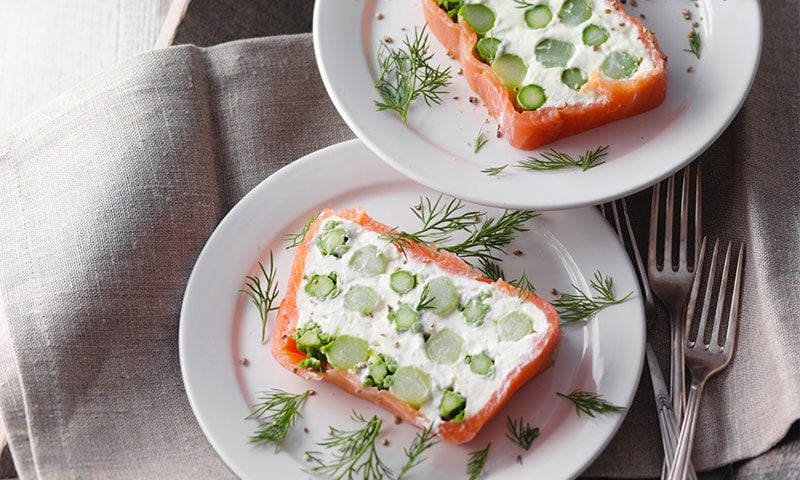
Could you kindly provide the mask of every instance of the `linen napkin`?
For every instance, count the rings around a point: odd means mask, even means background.
[[[181,382],[177,354],[177,325],[183,289],[196,256],[218,221],[240,197],[275,170],[308,152],[353,137],[330,104],[319,79],[308,34],[236,42],[206,49],[184,46],[147,53],[123,63],[78,88],[0,138],[0,413],[21,478],[229,478],[233,476],[210,448],[192,416]],[[797,18],[797,5],[786,2],[768,11],[764,56],[757,83],[743,110],[722,138],[703,156],[705,229],[709,236],[749,242],[739,343],[732,365],[707,385],[695,447],[695,466],[703,470],[759,454],[781,439],[800,412],[800,335],[796,330],[800,279],[800,244],[798,139],[798,31],[782,18]],[[661,449],[651,387],[646,375],[620,432],[586,474],[619,477],[657,476],[661,463]],[[640,194],[633,200],[640,239],[645,237],[649,194]],[[654,337],[665,366],[668,336],[663,314]]]

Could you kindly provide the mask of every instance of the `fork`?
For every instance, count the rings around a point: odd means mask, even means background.
[[[685,349],[686,363],[692,378],[685,416],[681,428],[674,460],[669,476],[669,480],[679,480],[687,478],[687,468],[690,459],[700,400],[706,380],[729,365],[734,350],[739,311],[742,272],[745,244],[740,245],[730,302],[728,308],[729,313],[723,345],[719,344],[728,286],[732,244],[728,242],[722,274],[720,280],[711,335],[708,343],[704,343],[706,328],[716,275],[716,269],[719,240],[715,241],[697,333],[693,340],[689,340],[702,276],[703,264],[698,264],[697,274],[693,283],[686,319]]]
[[[689,189],[691,166],[687,166],[683,171],[680,207],[677,266],[674,260],[673,250],[675,187],[676,179],[675,174],[668,179],[664,221],[663,252],[660,263],[658,259],[658,231],[660,215],[661,181],[655,185],[652,196],[647,268],[650,284],[654,293],[666,306],[671,324],[671,352],[670,389],[674,414],[680,423],[683,414],[685,373],[683,341],[684,337],[683,316],[687,306],[697,261],[700,241],[702,237],[701,196],[701,169],[698,162],[696,170],[694,221],[694,258],[689,262],[687,247],[689,218],[691,214],[689,207]]]
[[[652,293],[629,216],[626,202],[624,198],[607,204],[600,205],[600,210],[606,218],[614,227],[620,241],[633,261],[641,289],[646,321],[646,329],[650,331],[655,315],[655,306]],[[651,345],[649,339],[646,343],[646,358],[653,388],[657,408],[659,424],[666,462],[665,469],[662,473],[662,477],[666,476],[667,470],[673,459],[677,441],[678,421],[673,411],[669,392],[666,387],[660,366]],[[695,470],[690,466],[688,470],[690,480],[696,480]],[[620,209],[622,213],[620,221]]]

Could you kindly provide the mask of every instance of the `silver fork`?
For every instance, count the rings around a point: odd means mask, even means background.
[[[670,386],[673,410],[678,421],[682,418],[684,402],[684,386],[685,380],[683,339],[684,335],[683,320],[688,301],[697,262],[700,241],[702,237],[701,196],[701,169],[698,162],[696,169],[694,221],[694,258],[689,262],[687,247],[690,211],[689,206],[691,166],[687,166],[683,172],[680,207],[677,268],[673,259],[674,212],[675,186],[675,174],[668,179],[664,220],[663,253],[660,263],[658,257],[658,230],[660,214],[661,183],[655,184],[652,196],[647,269],[653,292],[666,306],[671,324],[671,355]]]
[[[600,210],[606,218],[614,227],[618,237],[635,266],[641,289],[646,321],[646,329],[650,331],[655,315],[655,306],[647,274],[645,270],[631,223],[625,198],[600,206]],[[673,410],[670,395],[662,375],[662,371],[649,340],[646,343],[646,358],[654,392],[665,458],[666,468],[670,465],[674,456],[678,433],[679,424]],[[690,467],[688,471],[690,480],[696,480],[696,475],[694,469]],[[666,477],[666,470],[662,472],[662,477]],[[619,211],[622,210],[621,221]]]
[[[727,246],[722,275],[720,279],[711,335],[708,343],[704,342],[706,328],[716,275],[716,269],[719,239],[714,246],[697,333],[693,341],[689,339],[702,277],[703,264],[698,264],[697,275],[693,283],[690,302],[686,315],[686,327],[685,344],[686,364],[692,376],[685,417],[682,424],[672,468],[669,475],[670,480],[679,480],[687,478],[687,466],[690,460],[701,395],[707,379],[722,370],[729,364],[734,350],[739,311],[742,272],[745,244],[740,245],[733,287],[728,306],[729,315],[723,345],[719,344],[728,285],[731,255],[731,242]]]

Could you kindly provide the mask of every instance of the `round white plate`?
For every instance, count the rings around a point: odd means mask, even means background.
[[[373,102],[380,97],[374,87],[377,69],[377,47],[385,36],[392,37],[395,48],[415,27],[425,24],[419,0],[316,1],[313,27],[316,56],[325,86],[340,114],[360,139],[381,158],[407,176],[438,191],[481,204],[520,209],[558,209],[592,205],[633,193],[666,177],[697,157],[723,132],[741,106],[752,83],[759,60],[762,34],[761,15],[758,0],[698,0],[699,8],[689,1],[659,0],[638,0],[638,7],[625,6],[632,15],[646,14],[645,24],[655,32],[668,59],[668,94],[664,103],[655,110],[558,141],[533,152],[519,151],[495,136],[496,125],[483,106],[474,106],[467,101],[473,94],[463,77],[456,75],[442,104],[428,108],[421,100],[413,105],[406,125],[393,112],[377,112]],[[607,163],[585,172],[573,170],[534,172],[508,167],[505,174],[494,178],[480,171],[487,167],[515,163],[531,154],[554,148],[576,155],[608,144]],[[697,30],[702,40],[701,60],[686,52],[691,25],[680,12],[688,7],[700,25]],[[429,36],[435,63],[458,70],[458,63],[450,59],[433,35]],[[472,144],[483,124],[490,141],[475,155]]]
[[[382,457],[395,471],[402,463],[403,451],[417,431],[408,424],[394,425],[392,415],[325,382],[308,383],[280,367],[272,357],[268,345],[260,345],[260,319],[248,299],[237,291],[244,287],[244,276],[257,274],[257,260],[268,264],[270,250],[274,253],[281,291],[295,251],[285,249],[284,234],[298,230],[308,217],[324,207],[341,208],[362,204],[373,217],[401,228],[413,228],[417,222],[409,208],[423,195],[436,195],[383,164],[359,141],[351,141],[316,152],[275,173],[244,197],[222,221],[201,252],[187,285],[180,319],[180,359],[186,391],[199,423],[214,448],[235,473],[246,479],[275,478],[300,478],[305,468],[304,453],[325,436],[329,425],[352,429],[351,412],[356,411],[368,417],[376,414],[385,421],[381,437],[390,439],[389,447],[379,446]],[[568,478],[576,476],[599,454],[623,421],[622,413],[594,418],[578,417],[572,404],[554,395],[578,388],[599,393],[616,405],[629,406],[637,386],[643,360],[644,324],[641,302],[636,298],[606,310],[585,326],[567,327],[553,366],[527,384],[472,442],[461,446],[438,443],[410,478],[426,479],[462,477],[469,452],[493,443],[485,478]],[[595,269],[612,276],[618,293],[638,290],[633,270],[611,229],[593,208],[544,214],[530,222],[530,232],[521,235],[508,250],[522,250],[523,256],[511,256],[502,264],[509,278],[516,278],[524,270],[546,298],[552,286],[567,292],[573,283],[585,289]],[[312,387],[318,394],[310,398],[284,448],[278,454],[269,446],[250,446],[248,439],[258,424],[246,418],[258,392],[276,388],[298,393]],[[506,416],[524,417],[543,432],[528,452],[522,451],[504,438]],[[521,454],[523,465],[516,464],[516,455]],[[247,367],[239,361],[248,358]]]

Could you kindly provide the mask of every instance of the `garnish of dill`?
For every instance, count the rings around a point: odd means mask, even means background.
[[[249,296],[252,303],[258,310],[261,322],[261,342],[265,342],[268,316],[269,312],[279,309],[275,302],[279,294],[277,283],[277,274],[274,263],[273,254],[270,250],[269,263],[269,269],[265,269],[264,265],[260,261],[258,264],[261,272],[264,276],[264,284],[258,276],[246,276],[246,288],[239,291]]]
[[[700,59],[701,53],[701,39],[699,35],[695,29],[691,29],[693,30],[688,34],[689,49],[684,49],[685,52],[691,53],[698,59]]]
[[[591,417],[594,417],[599,414],[617,413],[625,411],[625,408],[614,405],[603,399],[601,395],[580,390],[574,390],[569,394],[555,393],[560,397],[570,400],[575,405],[578,416],[584,413]]]
[[[601,310],[609,306],[619,304],[626,301],[633,295],[632,291],[620,298],[615,296],[612,277],[603,275],[598,270],[591,282],[591,289],[597,295],[593,296],[572,284],[577,293],[562,293],[551,303],[558,311],[562,326],[576,323],[590,317]]]
[[[601,146],[594,150],[588,150],[576,159],[572,155],[553,149],[547,152],[542,152],[539,157],[532,156],[518,162],[515,166],[522,169],[533,171],[542,171],[557,170],[571,168],[576,168],[585,171],[606,163],[600,160],[608,154],[608,146]]]
[[[256,431],[250,438],[250,442],[256,444],[275,444],[277,448],[284,440],[295,423],[297,418],[301,416],[300,411],[304,403],[313,392],[308,390],[299,394],[293,394],[282,390],[274,389],[260,394],[259,393],[258,402],[253,408],[252,412],[247,418],[257,419],[261,424]]]
[[[483,126],[482,125],[476,137],[473,142],[473,151],[477,154],[482,147],[487,143],[489,139],[488,135]]]

